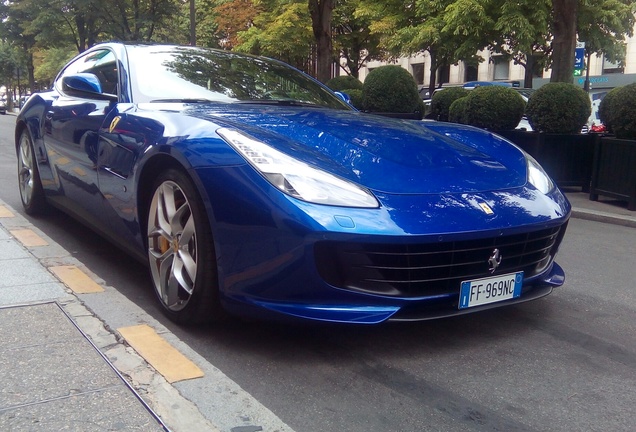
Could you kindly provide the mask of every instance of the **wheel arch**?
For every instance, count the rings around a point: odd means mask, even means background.
[[[26,124],[23,120],[19,120],[16,122],[15,131],[14,141],[15,147],[16,153],[17,153],[20,143],[20,138],[23,132],[28,129]]]
[[[145,234],[147,227],[147,223],[146,216],[148,212],[153,193],[153,186],[160,173],[172,168],[182,171],[192,182],[199,195],[204,207],[207,207],[205,197],[205,192],[202,188],[199,181],[192,175],[192,171],[182,164],[177,158],[165,153],[161,153],[153,156],[144,163],[138,178],[137,195],[137,204],[140,227],[145,248],[147,245],[147,240]],[[206,208],[206,215],[209,220],[209,209]]]
[[[162,309],[173,321],[183,324],[193,324],[225,319],[226,315],[219,298],[219,283],[217,266],[208,264],[216,261],[216,247],[210,223],[208,204],[201,186],[200,180],[188,169],[175,158],[168,154],[157,154],[145,162],[138,178],[138,189],[137,200],[139,220],[144,246],[147,250],[151,244],[147,233],[148,227],[149,214],[156,185],[167,180],[171,180],[175,182],[187,198],[187,189],[190,189],[190,196],[194,194],[199,195],[189,200],[191,214],[201,216],[196,223],[195,236],[197,245],[195,249],[197,256],[196,262],[198,267],[196,280],[197,287],[191,296],[194,301],[193,306],[185,305],[189,312],[182,314],[180,310],[176,311],[168,310],[164,303]],[[159,281],[154,280],[155,292],[158,293],[157,288]],[[163,303],[162,297],[159,293],[159,300]],[[151,259],[150,266],[154,265]]]
[[[48,159],[42,138],[42,132],[40,129],[40,119],[18,117],[14,131],[14,147],[17,155],[20,143],[20,139],[24,131],[27,131],[34,147],[34,153],[35,162],[38,166]]]

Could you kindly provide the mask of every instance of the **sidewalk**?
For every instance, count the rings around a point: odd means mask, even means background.
[[[85,306],[85,302],[54,274],[56,269],[81,268],[81,264],[66,251],[32,226],[28,221],[0,200],[0,431],[91,431],[95,430],[122,431],[218,431],[191,402],[185,399],[171,384],[125,343],[121,336],[110,330],[101,319]],[[97,283],[84,281],[88,288]]]
[[[585,193],[575,190],[565,190],[565,193],[573,208],[572,213],[572,217],[577,218],[626,226],[636,228],[636,211],[627,210],[627,204],[626,202],[609,199],[605,197],[599,197],[599,201],[589,201],[589,193]]]
[[[0,394],[0,431],[59,431],[63,430],[82,431],[94,430],[153,431],[167,430],[146,404],[74,324],[58,303],[49,302],[20,306],[0,307],[0,380],[2,387]]]
[[[90,430],[181,431],[214,431],[219,430],[208,421],[195,404],[184,398],[174,386],[160,375],[97,316],[85,306],[84,299],[58,278],[54,268],[75,264],[81,269],[81,264],[68,258],[68,253],[40,233],[15,211],[0,201],[0,330],[0,430],[15,431],[86,431]],[[625,203],[605,200],[597,202],[589,201],[587,194],[576,191],[565,191],[573,206],[573,217],[627,226],[636,228],[636,212],[627,211]],[[221,429],[229,432],[269,430],[290,431],[285,425],[253,426],[255,418],[251,418],[253,424]],[[230,397],[221,395],[223,401]],[[208,399],[214,396],[207,392]]]

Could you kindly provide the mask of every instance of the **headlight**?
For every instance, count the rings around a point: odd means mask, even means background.
[[[285,193],[296,198],[313,203],[337,206],[368,208],[375,208],[379,207],[377,200],[369,191],[353,183],[299,161],[271,147],[264,143],[249,137],[235,130],[220,127],[216,132],[236,150],[273,185]]]
[[[531,155],[526,154],[526,158],[528,171],[528,182],[534,186],[538,190],[544,194],[551,192],[555,186],[553,182],[547,174],[535,159]]]

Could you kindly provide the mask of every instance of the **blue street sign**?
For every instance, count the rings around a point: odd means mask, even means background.
[[[585,67],[584,56],[585,58],[585,48],[578,48],[578,46],[575,50],[575,60],[574,69],[577,70],[583,70]]]

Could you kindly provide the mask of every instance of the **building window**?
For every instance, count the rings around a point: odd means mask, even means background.
[[[622,73],[624,72],[624,68],[618,63],[616,62],[612,62],[603,57],[603,74]]]
[[[445,66],[440,66],[437,71],[437,81],[438,85],[441,85],[445,83],[449,83],[450,79],[450,65],[443,65]]]
[[[417,63],[411,65],[413,77],[418,85],[423,85],[424,83],[424,63]]]
[[[478,67],[476,66],[469,65],[465,65],[464,81],[466,82],[473,81],[477,81],[478,79]]]
[[[494,64],[494,73],[493,80],[505,80],[509,79],[509,70],[510,64],[509,60],[505,59],[501,56],[494,56],[490,58]]]

